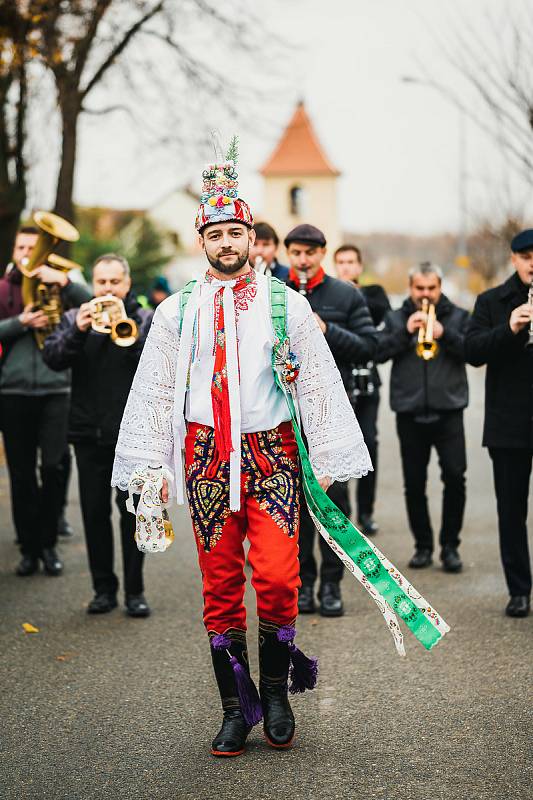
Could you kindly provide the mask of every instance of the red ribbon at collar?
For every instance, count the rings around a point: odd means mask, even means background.
[[[308,280],[307,285],[307,292],[311,291],[323,282],[326,276],[326,274],[322,266],[321,266],[317,272],[313,277]],[[300,285],[300,281],[299,274],[295,269],[291,267],[289,274],[289,278],[290,282],[294,284],[298,289]]]

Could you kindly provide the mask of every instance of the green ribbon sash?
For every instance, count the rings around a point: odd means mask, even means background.
[[[436,612],[376,546],[357,529],[353,524],[332,502],[315,477],[301,432],[295,401],[295,384],[284,379],[284,367],[290,357],[290,344],[287,333],[287,288],[282,282],[274,278],[269,278],[272,324],[277,338],[273,350],[272,364],[276,383],[286,398],[292,421],[302,467],[302,481],[305,498],[311,515],[318,530],[328,544],[369,593],[377,604],[393,637],[398,653],[404,656],[403,636],[395,614],[400,617],[418,640],[430,651],[450,628]]]

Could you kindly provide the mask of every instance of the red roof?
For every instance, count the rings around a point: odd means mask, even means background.
[[[274,151],[260,171],[263,176],[310,175],[337,175],[341,174],[331,164],[327,158],[317,138],[310,120],[305,110],[303,102],[299,102],[292,118]]]

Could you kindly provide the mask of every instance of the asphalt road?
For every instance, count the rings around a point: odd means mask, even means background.
[[[438,609],[453,629],[432,653],[428,653],[406,632],[407,658],[399,659],[377,608],[349,574],[343,583],[347,612],[343,619],[301,618],[298,641],[306,652],[320,656],[319,688],[294,700],[298,734],[292,751],[271,751],[257,728],[251,734],[246,756],[222,762],[209,756],[209,743],[219,724],[219,707],[201,620],[200,582],[188,516],[183,510],[173,515],[178,538],[168,552],[147,557],[146,586],[154,616],[146,620],[129,619],[120,608],[102,617],[89,617],[84,610],[91,595],[76,490],[72,485],[69,516],[77,531],[74,539],[60,546],[66,567],[63,577],[14,577],[18,555],[13,542],[5,468],[0,474],[0,637],[1,667],[0,796],[6,800],[105,800],[206,800],[375,798],[381,800],[532,800],[532,693],[533,619],[515,620],[503,616],[506,592],[498,556],[494,500],[488,456],[480,449],[482,373],[471,373],[473,401],[467,416],[469,456],[468,501],[462,551],[466,565],[462,575],[446,575],[436,566],[420,573],[405,569],[412,549],[403,502],[398,446],[387,402],[382,404],[379,496],[376,517],[382,528],[375,542]],[[438,530],[440,495],[437,469],[433,458],[430,485],[432,512]],[[256,632],[253,598],[249,594],[250,623],[249,644],[255,670]],[[40,629],[38,633],[23,633],[25,621]]]

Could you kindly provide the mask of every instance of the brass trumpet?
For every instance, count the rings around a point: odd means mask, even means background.
[[[44,211],[36,211],[33,217],[34,224],[40,229],[39,236],[30,256],[19,265],[19,269],[23,276],[21,289],[24,306],[31,304],[34,310],[42,310],[48,318],[48,324],[46,328],[33,330],[34,336],[39,349],[43,348],[45,340],[59,323],[63,310],[60,291],[58,285],[42,283],[34,273],[36,268],[46,263],[62,272],[67,272],[71,269],[81,266],[52,252],[55,246],[61,241],[73,242],[79,240],[79,233],[76,228],[60,216]]]
[[[134,320],[127,317],[123,301],[112,294],[93,298],[89,303],[92,320],[92,329],[97,332],[110,335],[111,339],[117,346],[128,347],[134,344],[138,338],[138,327]]]
[[[433,331],[436,318],[435,305],[429,302],[428,298],[422,298],[422,312],[426,314],[426,322],[419,328],[416,349],[416,355],[426,361],[431,360],[437,356],[439,349],[437,342],[435,341]]]

